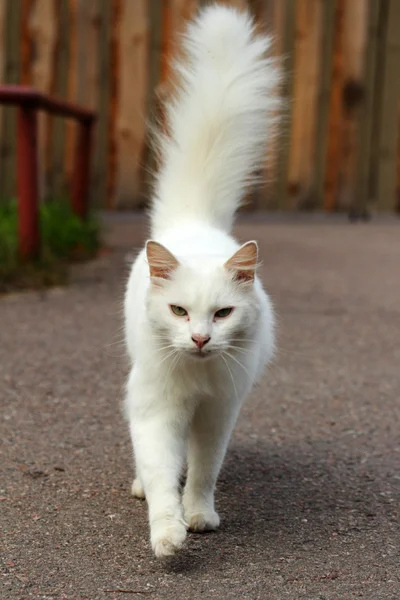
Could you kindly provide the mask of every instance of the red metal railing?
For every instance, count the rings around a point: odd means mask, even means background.
[[[15,86],[0,86],[0,104],[18,105],[17,136],[17,181],[18,203],[18,229],[19,251],[22,258],[29,258],[38,254],[40,246],[38,170],[38,144],[37,111],[42,110],[55,115],[77,120],[79,124],[72,189],[72,207],[75,213],[82,218],[87,217],[91,148],[92,150],[92,131],[96,116],[94,112],[45,95],[29,87]]]

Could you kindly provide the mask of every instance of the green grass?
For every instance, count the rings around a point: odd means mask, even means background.
[[[22,261],[18,255],[17,216],[17,206],[15,201],[0,204],[0,294],[14,289],[39,288],[66,283],[68,276],[68,265],[72,262],[86,260],[95,256],[100,246],[100,229],[99,224],[92,216],[83,222],[72,211],[69,204],[66,200],[54,200],[41,204],[39,217],[40,221],[41,241],[40,257],[33,261]]]

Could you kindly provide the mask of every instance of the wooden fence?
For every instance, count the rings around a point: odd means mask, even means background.
[[[400,169],[399,118],[400,80],[400,0],[232,0],[227,4],[250,7],[262,28],[275,34],[274,53],[282,58],[286,75],[280,93],[287,102],[284,116],[271,142],[266,158],[267,186],[252,198],[251,207],[286,210],[303,209],[332,211],[369,206],[382,211],[399,209]],[[97,111],[99,115],[92,169],[91,194],[94,205],[109,208],[140,208],[145,204],[148,193],[148,172],[155,164],[149,148],[145,120],[155,118],[168,75],[168,61],[174,50],[175,40],[185,21],[204,2],[197,0],[0,0],[0,82],[26,84]],[[39,178],[42,197],[65,195],[71,188],[76,130],[75,125],[47,115],[41,115],[39,134],[40,141]],[[0,108],[0,200],[15,196],[15,114],[12,108]]]

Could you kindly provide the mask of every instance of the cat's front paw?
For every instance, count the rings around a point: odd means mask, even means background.
[[[139,499],[145,499],[145,494],[143,486],[139,478],[135,478],[132,484],[131,491],[133,496]]]
[[[160,558],[174,555],[182,546],[185,540],[187,533],[187,527],[185,522],[181,519],[168,517],[164,517],[151,522],[151,544],[154,552],[157,558]]]
[[[200,510],[197,512],[185,513],[185,518],[188,524],[189,530],[195,532],[200,532],[211,531],[215,530],[219,527],[220,521],[219,515],[213,510],[207,509]]]

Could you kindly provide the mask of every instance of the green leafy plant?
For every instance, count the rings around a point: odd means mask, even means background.
[[[68,201],[64,199],[53,199],[40,205],[39,218],[41,237],[41,246],[39,258],[33,261],[22,261],[18,254],[18,220],[17,205],[15,201],[0,203],[0,293],[16,288],[41,287],[60,284],[66,282],[68,271],[68,262],[86,260],[95,256],[100,246],[100,227],[96,218],[90,217],[84,221],[74,214]]]

